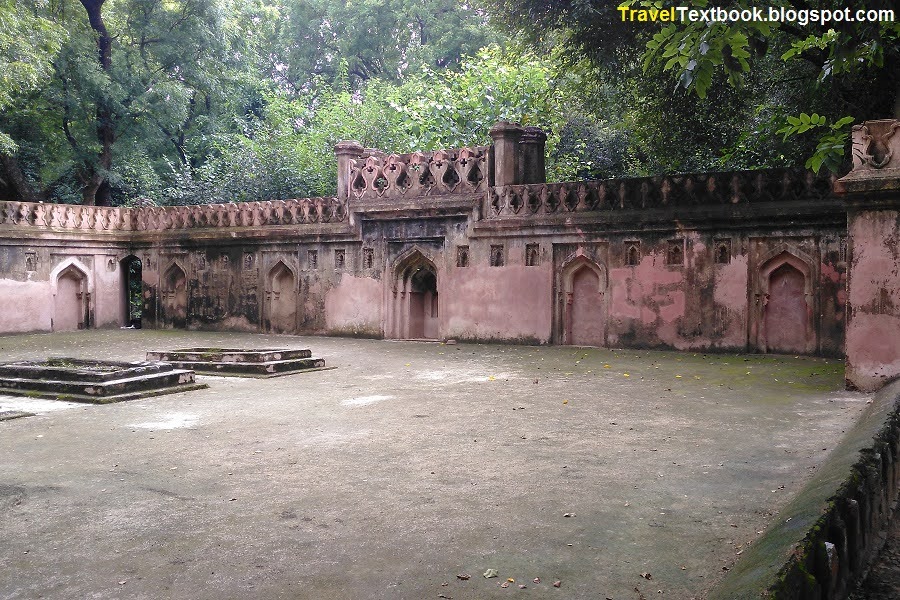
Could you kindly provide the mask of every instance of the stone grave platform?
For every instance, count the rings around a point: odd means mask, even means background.
[[[312,357],[310,349],[246,349],[197,347],[167,351],[146,352],[147,361],[162,361],[184,369],[190,369],[202,374],[245,377],[267,378],[335,368],[325,366],[325,359]]]
[[[54,357],[43,360],[25,360],[0,364],[0,393],[25,396],[101,404],[191,390],[206,388],[206,384],[196,383],[194,372],[164,363],[105,361]]]

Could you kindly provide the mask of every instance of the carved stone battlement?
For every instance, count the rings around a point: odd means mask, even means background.
[[[0,224],[87,231],[126,231],[134,229],[131,209],[121,208],[20,202],[14,201],[0,201]]]
[[[199,228],[248,227],[315,224],[341,222],[347,219],[346,203],[333,197],[238,203],[136,208],[109,207],[0,201],[0,224],[53,229],[105,232],[146,231]]]
[[[490,146],[388,155],[379,151],[369,151],[361,157],[349,160],[349,197],[356,199],[409,198],[424,196],[475,193],[484,193],[488,188],[488,182]]]
[[[137,231],[198,228],[218,228],[316,224],[346,221],[347,215],[346,204],[334,197],[314,198],[220,204],[214,204],[133,209],[133,229]]]
[[[832,193],[834,177],[824,174],[817,175],[804,169],[769,169],[763,170],[678,175],[596,181],[500,186],[491,188],[486,196],[483,214],[488,219],[536,216],[567,213],[594,213],[621,210],[642,210],[660,208],[751,203],[808,201],[828,198]]]

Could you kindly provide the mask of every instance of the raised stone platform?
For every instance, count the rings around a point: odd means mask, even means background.
[[[334,367],[326,367],[324,359],[312,357],[310,349],[241,349],[219,348],[188,348],[175,350],[147,352],[147,361],[163,361],[181,368],[190,369],[202,374],[265,378],[329,369]]]
[[[206,384],[196,383],[194,372],[164,363],[101,361],[57,357],[44,360],[19,361],[0,364],[0,393],[25,396],[101,404],[191,390],[206,388]]]

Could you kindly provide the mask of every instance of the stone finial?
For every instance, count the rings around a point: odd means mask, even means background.
[[[853,166],[851,172],[836,182],[835,191],[839,193],[848,193],[900,189],[900,120],[892,119],[885,119],[865,122],[854,126],[852,132],[852,153]]]
[[[520,143],[519,182],[525,184],[546,183],[545,146],[547,135],[540,127],[525,127]]]
[[[353,140],[344,140],[337,143],[334,147],[334,152],[336,156],[351,155],[358,158],[364,153],[364,147],[360,142]]]
[[[337,143],[334,148],[334,152],[337,160],[337,194],[339,198],[346,199],[349,197],[350,175],[350,161],[360,158],[364,153],[364,147],[360,142],[353,140],[345,140]]]
[[[490,128],[489,133],[494,143],[494,166],[493,173],[494,177],[493,186],[515,185],[519,183],[519,142],[526,130],[520,124],[500,121]]]

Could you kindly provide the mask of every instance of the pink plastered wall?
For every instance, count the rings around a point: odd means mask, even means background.
[[[383,282],[371,277],[357,277],[345,272],[338,282],[325,293],[325,319],[327,330],[332,333],[360,334],[380,337],[383,333]]]
[[[551,338],[552,306],[552,270],[549,264],[526,266],[518,264],[499,267],[480,265],[450,269],[439,283],[439,293],[442,297],[444,337],[449,338],[514,341],[548,343]]]
[[[638,344],[651,346],[662,344],[677,346],[679,342],[677,330],[678,320],[684,317],[686,304],[683,267],[665,266],[665,255],[652,253],[642,257],[640,265],[610,269],[610,289],[611,297],[608,340],[611,346]]]
[[[852,259],[849,296],[851,310],[846,333],[847,381],[853,386],[868,391],[879,389],[888,379],[900,376],[900,212],[884,210],[852,212],[849,219],[849,231],[852,242]]]
[[[92,300],[94,312],[94,326],[100,328],[121,326],[125,324],[124,279],[120,264],[116,257],[104,256],[95,257],[94,266],[94,288]],[[106,263],[111,260],[113,268],[108,268]]]
[[[722,319],[721,337],[718,341],[722,347],[739,348],[745,345],[747,340],[748,296],[748,257],[744,255],[733,256],[729,263],[714,266],[714,301],[720,312],[718,318]]]
[[[15,333],[35,331],[47,331],[51,330],[52,308],[52,302],[47,301],[51,296],[50,285],[48,281],[18,281],[4,279],[0,281],[0,298],[4,307],[0,312],[0,332],[7,333]]]

